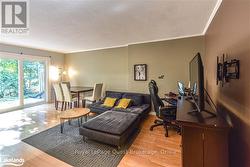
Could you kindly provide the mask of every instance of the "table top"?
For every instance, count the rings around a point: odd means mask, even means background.
[[[72,119],[81,117],[89,114],[90,113],[90,109],[86,108],[75,108],[73,109],[72,109],[64,111],[59,115],[60,119]]]
[[[70,88],[70,91],[73,92],[84,92],[93,91],[93,87],[88,87],[78,86],[74,86]]]
[[[185,97],[180,98],[182,99],[178,99],[177,104],[177,111],[176,120],[183,125],[194,126],[212,127],[223,128],[229,128],[229,126],[226,121],[222,118],[220,114],[216,112],[216,115],[218,116],[214,116],[204,111],[200,112],[193,112],[191,111],[195,109],[194,105],[187,100],[185,100]],[[205,106],[205,110],[207,111],[214,112],[211,107],[206,101]]]

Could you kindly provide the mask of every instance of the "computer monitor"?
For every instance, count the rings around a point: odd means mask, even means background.
[[[204,78],[203,65],[200,53],[197,53],[195,57],[191,60],[189,64],[190,80],[190,84],[192,89],[191,94],[191,95],[194,100],[194,102],[198,111],[200,111],[204,110],[204,103],[205,105],[204,98]]]
[[[178,91],[180,96],[185,96],[186,95],[185,92],[185,87],[183,83],[179,81],[177,83],[178,87]]]

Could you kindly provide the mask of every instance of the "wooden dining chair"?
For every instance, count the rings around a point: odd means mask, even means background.
[[[55,94],[55,107],[57,111],[58,109],[58,104],[61,103],[62,105],[61,110],[63,110],[64,106],[64,98],[62,90],[60,84],[53,84],[53,86]]]
[[[82,102],[82,106],[85,107],[86,105],[86,101],[93,103],[94,102],[99,101],[102,97],[102,93],[103,83],[96,83],[94,87],[94,89],[92,95],[93,96],[88,96],[83,98]]]
[[[64,105],[64,110],[68,109],[67,108],[67,107],[71,109],[72,107],[73,109],[73,105],[74,103],[74,108],[77,104],[77,98],[72,97],[72,95],[69,88],[68,88],[67,84],[61,84],[62,92],[63,92],[65,107]]]

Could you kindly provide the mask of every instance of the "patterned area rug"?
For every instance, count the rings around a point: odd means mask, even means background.
[[[64,132],[62,135],[60,132],[60,125],[59,125],[22,140],[23,141],[43,151],[52,156],[73,166],[78,167],[113,167],[117,166],[125,154],[127,150],[132,143],[133,140],[136,136],[136,134],[133,136],[126,146],[125,146],[118,151],[115,147],[103,144],[90,140],[86,142],[83,141],[83,137],[79,133],[79,129],[77,125],[77,121],[72,121],[71,125],[68,125],[68,123],[65,123],[64,128]]]

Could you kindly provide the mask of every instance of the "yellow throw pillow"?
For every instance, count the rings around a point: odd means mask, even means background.
[[[129,105],[131,101],[131,99],[122,98],[119,102],[119,104],[114,108],[119,108],[126,109]]]
[[[109,97],[105,98],[105,100],[103,104],[104,106],[109,107],[113,107],[116,101],[116,98],[112,98]]]

